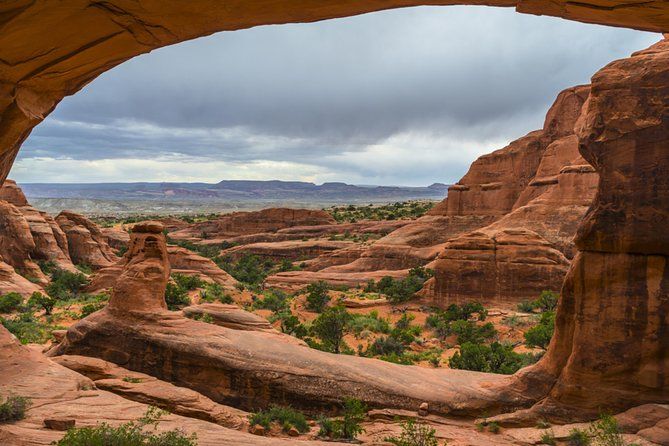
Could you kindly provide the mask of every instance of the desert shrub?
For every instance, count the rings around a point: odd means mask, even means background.
[[[256,309],[268,309],[275,313],[283,311],[289,308],[290,296],[281,290],[272,289],[264,292],[263,298],[254,300],[253,307]]]
[[[319,420],[320,429],[318,435],[320,437],[342,440],[354,440],[358,435],[364,431],[361,425],[364,420],[367,408],[360,400],[352,398],[346,398],[344,401],[344,409],[343,416],[337,419],[323,418]]]
[[[541,436],[540,438],[541,444],[552,446],[558,445],[554,434],[552,431],[544,431]]]
[[[608,414],[602,414],[599,419],[591,424],[589,432],[597,446],[626,446],[626,443],[622,435],[622,432],[616,419],[612,416]]]
[[[389,335],[404,344],[407,345],[415,341],[417,336],[421,335],[422,331],[421,326],[413,325],[412,322],[415,318],[414,314],[404,313],[402,315],[395,324]]]
[[[375,333],[382,333],[386,334],[390,332],[390,325],[387,319],[380,318],[377,311],[373,310],[368,314],[353,314],[349,325],[350,331],[359,337],[363,331],[368,331]]]
[[[525,313],[532,313],[535,308],[534,301],[524,300],[518,304],[517,307],[518,311]]]
[[[180,309],[191,304],[190,298],[188,296],[187,290],[183,289],[179,285],[169,282],[168,283],[165,292],[165,299],[168,309],[175,311]]]
[[[22,296],[19,293],[11,292],[4,295],[0,296],[0,313],[9,313],[17,310],[21,307],[23,300]]]
[[[94,427],[82,427],[69,429],[64,437],[54,444],[58,446],[197,446],[196,434],[187,435],[178,429],[160,433],[155,433],[155,429],[163,412],[155,408],[149,408],[145,416],[137,421],[133,421],[114,427],[106,423],[101,423]],[[153,429],[147,428],[153,425]]]
[[[518,305],[518,310],[522,312],[529,313],[533,312],[536,310],[540,310],[541,312],[554,311],[556,310],[559,299],[559,295],[555,292],[544,290],[546,291],[542,291],[538,299],[534,301],[529,301],[525,300]]]
[[[319,313],[323,311],[330,299],[328,294],[329,286],[325,281],[318,281],[308,285],[306,288],[307,295],[306,302],[306,308],[311,311],[319,312]]]
[[[291,261],[287,259],[283,259],[277,267],[277,271],[280,272],[297,271],[301,269],[299,266],[294,265]]]
[[[74,266],[82,273],[88,275],[92,274],[93,270],[92,266],[86,263],[81,263]]]
[[[203,302],[207,302],[211,303],[217,301],[223,304],[230,304],[234,303],[233,297],[226,293],[224,289],[220,284],[216,283],[204,284],[204,289],[200,293],[201,299]]]
[[[498,434],[499,433],[501,429],[500,425],[496,422],[489,422],[487,426],[489,432],[496,434]]]
[[[450,333],[457,335],[457,342],[461,345],[465,343],[471,343],[478,344],[495,337],[497,332],[493,324],[489,322],[479,326],[474,322],[467,320],[457,320],[450,323]]]
[[[182,240],[173,240],[168,237],[168,243],[176,245],[189,250],[198,254],[204,257],[212,259],[220,255],[221,250],[234,246],[235,245],[231,243],[225,242],[218,244],[199,244],[188,241]]]
[[[301,323],[297,316],[293,315],[289,308],[277,312],[270,316],[269,321],[273,323],[280,320],[280,328],[282,332],[299,338],[304,338],[308,333],[308,331],[304,324]]]
[[[22,344],[35,343],[43,344],[51,338],[51,332],[62,327],[53,326],[42,322],[38,319],[30,312],[26,312],[11,318],[0,318],[0,323],[9,331],[17,337]]]
[[[281,426],[283,430],[287,432],[289,430],[293,427],[301,433],[309,432],[309,425],[304,414],[290,407],[283,407],[274,405],[267,409],[249,415],[249,420],[251,425],[260,425],[269,430],[272,423],[276,423]]]
[[[386,204],[381,204],[335,206],[324,209],[329,212],[336,221],[341,222],[355,222],[362,219],[371,220],[391,220],[413,218],[418,218],[434,206],[434,201],[414,201],[398,202]]]
[[[96,312],[102,309],[106,304],[103,302],[97,302],[95,303],[88,303],[82,306],[80,310],[80,318],[84,318],[95,312]]]
[[[219,257],[215,259],[217,264],[237,280],[246,284],[253,285],[261,284],[273,269],[275,263],[268,259],[262,259],[256,255],[244,254],[237,262],[232,262],[228,259]]]
[[[172,279],[178,286],[187,291],[191,291],[204,286],[204,281],[196,276],[187,275],[176,273],[171,276]]]
[[[406,348],[405,345],[396,339],[390,336],[384,336],[376,339],[368,348],[366,355],[371,356],[380,355],[393,357],[391,355],[401,356],[404,352]]]
[[[527,330],[524,335],[525,340],[527,347],[539,347],[546,350],[554,333],[555,319],[555,313],[552,311],[548,311],[542,314],[539,324]]]
[[[31,400],[25,397],[13,395],[8,395],[3,402],[0,398],[0,423],[5,423],[22,420],[25,416],[25,412],[31,406]]]
[[[398,436],[387,437],[383,440],[397,446],[438,446],[438,441],[435,435],[437,431],[424,423],[418,423],[414,420],[409,420],[401,424],[402,430],[401,434]]]
[[[519,354],[513,351],[513,346],[502,344],[498,342],[494,342],[490,345],[467,343],[461,345],[460,351],[455,353],[449,361],[450,368],[504,374],[512,374],[521,368],[536,361],[538,358],[530,354]]]
[[[51,275],[58,267],[56,263],[52,260],[38,260],[37,263],[40,269],[43,273],[47,275]]]
[[[567,438],[567,442],[569,446],[588,446],[592,443],[590,437],[587,432],[576,428],[571,430]]]
[[[32,308],[37,307],[43,309],[46,315],[51,315],[53,309],[57,302],[56,298],[38,292],[34,292],[31,296],[28,301],[28,305]]]
[[[311,333],[320,339],[320,344],[313,344],[316,348],[333,353],[340,353],[345,346],[344,337],[349,331],[348,325],[351,320],[351,316],[345,308],[340,306],[326,308],[313,322],[311,328]]]
[[[494,329],[490,324],[486,324],[479,328],[474,322],[470,320],[476,313],[478,321],[484,321],[487,316],[487,311],[478,301],[461,305],[452,304],[445,310],[437,310],[426,318],[426,326],[434,330],[436,336],[443,339],[453,334],[462,334],[462,339],[457,342],[462,343],[471,341],[472,337],[485,339],[489,339],[495,336]]]
[[[52,281],[45,288],[48,295],[59,300],[68,300],[79,294],[82,288],[88,284],[88,279],[83,273],[75,273],[60,269],[53,270],[51,277]]]

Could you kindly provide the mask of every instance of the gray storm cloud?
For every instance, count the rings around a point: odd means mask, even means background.
[[[295,163],[294,178],[389,184],[420,184],[455,181],[475,157],[541,126],[546,109],[560,89],[586,82],[600,66],[658,40],[658,35],[517,14],[513,10],[467,7],[423,7],[390,11],[325,22],[263,27],[219,34],[159,50],[130,61],[101,76],[80,93],[66,100],[35,130],[22,149],[16,173],[22,181],[50,180],[48,172],[27,168],[36,158],[67,160],[71,170],[77,161],[145,159],[180,160],[185,178],[192,178],[188,162],[223,162],[231,166],[267,162]],[[108,175],[100,171],[100,181],[136,180],[117,171]],[[145,173],[145,179],[162,180],[159,171]],[[220,173],[220,179],[235,176],[235,168]],[[54,181],[70,178],[61,171]],[[258,171],[259,180],[273,171]]]

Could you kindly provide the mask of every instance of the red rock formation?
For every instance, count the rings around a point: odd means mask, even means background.
[[[275,232],[281,229],[296,226],[327,225],[337,223],[327,212],[319,210],[279,208],[270,208],[259,211],[247,212],[238,212],[222,215],[216,219],[193,224],[183,229],[170,233],[171,238],[179,240],[194,240],[211,238],[220,239],[230,238],[238,236],[268,232]]]
[[[35,249],[35,243],[32,236],[28,222],[20,211],[13,205],[5,201],[0,201],[0,261],[9,265],[18,273],[39,283],[46,284],[47,279],[35,262],[31,259],[31,254]]]
[[[68,211],[63,211],[56,217],[56,221],[67,237],[69,253],[72,260],[75,264],[86,264],[96,269],[109,266],[119,259],[113,252],[107,243],[106,238],[97,225],[87,218],[81,215]]]
[[[379,270],[401,270],[428,263],[447,249],[440,260],[432,265],[437,271],[436,283],[431,282],[425,292],[435,304],[449,304],[451,299],[469,296],[475,299],[516,301],[543,289],[559,289],[566,268],[563,256],[544,252],[545,241],[554,245],[549,250],[559,249],[570,258],[575,254],[572,239],[578,225],[595,193],[597,175],[579,154],[573,128],[589,92],[588,85],[568,89],[560,93],[548,113],[542,130],[533,132],[504,148],[476,160],[462,180],[449,189],[449,196],[426,215],[392,232],[364,250],[357,247],[331,253],[309,262],[308,270],[319,272],[319,276],[368,273],[371,278]],[[489,265],[480,258],[474,258],[472,263],[463,258],[462,246],[468,246],[467,252],[476,257],[477,253],[490,251],[487,262],[498,260],[490,248],[510,230],[533,234],[522,243],[543,247],[539,249],[524,250],[522,255],[514,256],[513,265]],[[528,287],[513,295],[504,294],[510,288],[493,286],[470,276],[470,280],[458,278],[457,267],[449,262],[448,254],[456,255],[448,239],[464,236],[459,255],[463,277],[476,265],[487,271],[505,272],[505,277],[498,279],[505,283],[527,283]],[[553,265],[530,283],[514,275],[521,267],[524,260],[528,270],[535,271],[536,265]],[[483,242],[478,232],[474,237],[467,232],[489,226]],[[480,239],[483,245],[477,248],[471,242]],[[486,289],[474,286],[485,283]],[[453,287],[453,283],[462,283],[461,287]],[[460,291],[467,291],[466,295],[456,295]],[[304,284],[312,278],[305,275]],[[272,277],[271,283],[279,282]],[[539,255],[535,260],[531,254]]]
[[[232,247],[221,252],[221,256],[228,256],[233,259],[237,259],[247,254],[254,255],[259,255],[265,258],[270,258],[276,260],[282,260],[284,259],[293,261],[300,260],[304,260],[335,251],[357,245],[356,243],[349,241],[315,240],[292,240],[290,241],[264,243],[254,243],[246,245]]]
[[[568,261],[563,254],[535,232],[525,229],[506,229],[497,231],[490,228],[485,228],[454,239],[447,244],[438,261],[431,265],[435,270],[435,278],[428,282],[422,293],[434,306],[445,306],[455,303],[459,304],[469,301],[477,301],[487,305],[511,304],[513,306],[523,299],[534,299],[544,290],[550,289],[558,291],[569,265]]]
[[[218,267],[213,261],[205,257],[198,255],[187,249],[176,246],[168,246],[167,249],[170,265],[173,273],[178,273],[197,276],[206,282],[213,283],[217,283],[231,289],[237,284],[236,280],[226,272]]]
[[[31,257],[36,260],[53,261],[59,268],[72,271],[76,270],[70,259],[68,249],[67,240],[64,234],[53,218],[47,214],[37,210],[30,205],[22,191],[13,180],[6,180],[0,189],[0,196],[13,205],[22,213],[28,224],[35,246],[31,253]]]
[[[15,394],[30,398],[32,402],[24,420],[0,424],[0,445],[32,445],[47,446],[61,439],[66,432],[47,429],[44,425],[44,419],[64,418],[76,420],[76,427],[94,426],[102,422],[114,425],[138,420],[147,412],[148,406],[97,388],[91,380],[46,358],[39,352],[21,345],[5,328],[0,326],[0,395]],[[147,388],[138,383],[138,390],[121,389],[122,384],[110,379],[102,382],[100,386],[112,389],[120,394],[124,393],[149,404],[160,405],[188,415],[187,417],[169,414],[162,417],[157,432],[180,429],[188,433],[197,433],[197,444],[203,446],[291,446],[294,441],[275,438],[264,438],[221,426],[226,425],[233,426],[239,418],[239,411],[217,405],[201,395],[183,388],[176,388],[164,382],[154,380],[149,383]],[[197,415],[210,416],[217,424],[197,419]],[[324,446],[329,443],[313,441],[304,445]],[[107,372],[120,372],[119,368],[113,368]]]
[[[123,264],[122,270],[113,286],[112,296],[107,307],[110,311],[126,312],[139,311],[145,312],[162,311],[167,309],[164,297],[167,282],[170,275],[170,268],[162,224],[158,222],[146,222],[134,226],[128,251],[122,260]]]
[[[130,237],[129,233],[125,230],[113,227],[115,228],[101,228],[101,232],[106,238],[108,245],[113,249],[117,250],[124,249],[128,247],[130,241]]]
[[[38,285],[30,281],[17,273],[13,267],[1,261],[0,262],[0,295],[6,294],[12,292],[16,292],[25,297],[29,297],[34,292],[40,292],[44,293],[44,290]]]

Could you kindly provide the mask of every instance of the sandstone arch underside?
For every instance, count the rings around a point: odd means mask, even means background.
[[[576,243],[579,250],[566,279],[557,319],[557,333],[546,357],[536,366],[521,373],[519,384],[533,387],[530,393],[548,395],[538,406],[559,414],[559,407],[578,407],[595,410],[605,403],[622,408],[648,401],[669,402],[669,237],[666,230],[669,214],[669,39],[642,53],[611,64],[595,75],[585,117],[577,125],[581,153],[595,168],[601,177],[598,195],[580,230]],[[20,147],[34,126],[43,120],[65,96],[74,94],[98,75],[135,56],[160,47],[220,31],[246,28],[258,25],[314,21],[406,6],[463,4],[514,7],[520,12],[556,16],[573,20],[661,32],[669,31],[669,2],[661,0],[580,0],[475,0],[471,1],[353,0],[264,0],[260,1],[178,0],[71,0],[65,3],[46,0],[10,0],[0,3],[0,181],[5,179]]]

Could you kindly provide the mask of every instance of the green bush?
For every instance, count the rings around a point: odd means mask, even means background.
[[[342,417],[338,419],[322,418],[319,421],[320,429],[318,435],[320,437],[338,440],[354,440],[358,435],[364,431],[361,425],[364,420],[367,409],[365,405],[359,400],[352,398],[346,398],[344,401],[344,412]]]
[[[25,416],[25,412],[31,406],[31,400],[25,397],[13,395],[8,395],[4,401],[0,400],[0,423],[5,423],[22,420]]]
[[[219,257],[214,259],[219,266],[237,280],[246,284],[253,285],[261,284],[270,273],[274,267],[274,263],[269,259],[262,259],[257,256],[249,254],[244,254],[237,262],[233,262],[226,258]]]
[[[22,296],[19,293],[11,292],[4,295],[0,296],[0,313],[10,313],[17,310],[22,306],[23,300]]]
[[[400,436],[387,437],[383,440],[397,446],[438,446],[438,441],[435,435],[437,431],[424,423],[418,423],[414,420],[409,420],[401,424],[402,430]]]
[[[183,289],[179,285],[168,282],[165,293],[165,299],[168,309],[175,311],[180,309],[191,304],[190,298],[188,296],[187,290]]]
[[[196,434],[187,435],[178,429],[160,433],[150,432],[155,429],[163,412],[155,408],[149,408],[143,418],[123,424],[117,427],[113,427],[106,423],[101,423],[94,427],[71,428],[60,441],[53,443],[57,446],[197,446]],[[150,425],[154,429],[147,429]]]
[[[592,443],[590,437],[587,432],[576,428],[571,430],[567,439],[568,446],[588,446]]]
[[[526,345],[531,348],[534,347],[539,347],[545,350],[548,346],[554,333],[555,321],[555,313],[552,311],[548,311],[542,314],[539,324],[527,330],[524,335]]]
[[[28,301],[28,305],[31,307],[37,307],[43,309],[46,315],[51,315],[53,309],[57,302],[57,299],[53,297],[45,295],[39,292],[34,292],[31,296]]]
[[[191,291],[204,286],[204,281],[197,276],[187,275],[176,273],[171,276],[172,279],[178,286],[187,291]]]
[[[591,424],[589,431],[590,434],[595,441],[595,444],[599,446],[626,446],[626,443],[622,435],[622,432],[616,419],[612,416],[608,414],[602,414],[598,420]]]
[[[363,331],[369,331],[375,333],[382,333],[386,334],[390,332],[390,325],[387,319],[380,318],[377,311],[373,310],[368,314],[352,314],[352,318],[349,327],[352,333],[359,337]]]
[[[233,297],[226,293],[224,289],[220,284],[216,283],[212,283],[210,284],[205,284],[204,289],[200,294],[202,301],[211,303],[217,301],[223,304],[230,304],[234,303]]]
[[[272,289],[264,292],[262,299],[256,299],[253,304],[253,308],[258,309],[268,309],[275,313],[282,312],[289,308],[291,296],[280,290]]]
[[[269,321],[273,323],[280,320],[280,328],[282,332],[299,338],[304,338],[308,333],[308,331],[304,324],[301,324],[299,319],[288,309],[284,309],[284,310],[277,312],[270,316]]]
[[[58,267],[56,263],[52,260],[38,260],[37,263],[40,269],[43,273],[47,275],[51,275]]]
[[[42,344],[51,339],[51,332],[62,327],[54,326],[44,323],[37,319],[31,312],[27,312],[8,319],[0,318],[0,323],[9,331],[17,337],[22,344],[35,343]]]
[[[60,269],[53,270],[51,283],[46,286],[45,289],[48,295],[58,300],[68,300],[79,294],[82,288],[88,284],[88,279],[83,273],[75,273]]]
[[[478,301],[461,305],[452,304],[445,310],[437,310],[426,318],[426,326],[434,330],[436,336],[442,339],[454,334],[458,334],[460,344],[468,341],[472,342],[472,338],[478,338],[477,341],[481,343],[483,339],[489,339],[495,336],[496,332],[491,324],[485,324],[479,328],[477,324],[470,320],[475,313],[477,321],[484,321],[487,316],[487,311]]]
[[[399,341],[395,338],[390,336],[378,337],[367,349],[366,355],[377,355],[390,356],[394,354],[398,357],[402,356],[406,348],[404,344]]]
[[[340,353],[345,346],[344,337],[349,331],[349,324],[352,318],[345,308],[340,306],[326,308],[313,322],[311,328],[311,333],[319,338],[321,342],[313,345],[322,350],[334,353]]]
[[[533,312],[538,309],[542,312],[552,311],[556,310],[559,299],[559,295],[551,291],[542,291],[539,298],[534,301],[529,301],[525,300],[518,305],[518,310],[522,312],[529,313]]]
[[[558,445],[554,434],[552,431],[544,431],[541,436],[540,440],[542,444],[552,446]]]
[[[103,302],[99,302],[95,303],[89,303],[82,306],[80,310],[80,318],[84,318],[88,316],[93,313],[98,311],[105,307],[106,304]]]
[[[330,298],[328,294],[329,286],[325,281],[319,281],[309,284],[306,288],[307,295],[306,302],[306,308],[311,311],[318,312],[322,312],[330,300]]]
[[[399,320],[395,323],[390,335],[392,337],[405,345],[408,345],[415,341],[417,336],[419,336],[422,332],[421,327],[411,324],[415,317],[413,314],[407,313],[403,313]]]
[[[457,342],[461,345],[465,343],[471,343],[478,344],[493,338],[498,334],[493,324],[489,322],[480,326],[474,322],[467,320],[455,320],[450,325],[450,331],[457,336]]]
[[[273,422],[281,426],[285,433],[293,427],[301,433],[309,432],[309,425],[304,414],[290,407],[284,407],[273,405],[269,409],[260,411],[249,415],[249,420],[251,425],[260,425],[269,430]]]
[[[460,351],[455,353],[449,361],[449,366],[454,369],[458,369],[505,374],[512,374],[521,368],[536,361],[538,358],[533,355],[515,353],[511,345],[505,345],[498,342],[494,342],[490,345],[467,343],[461,345]]]

